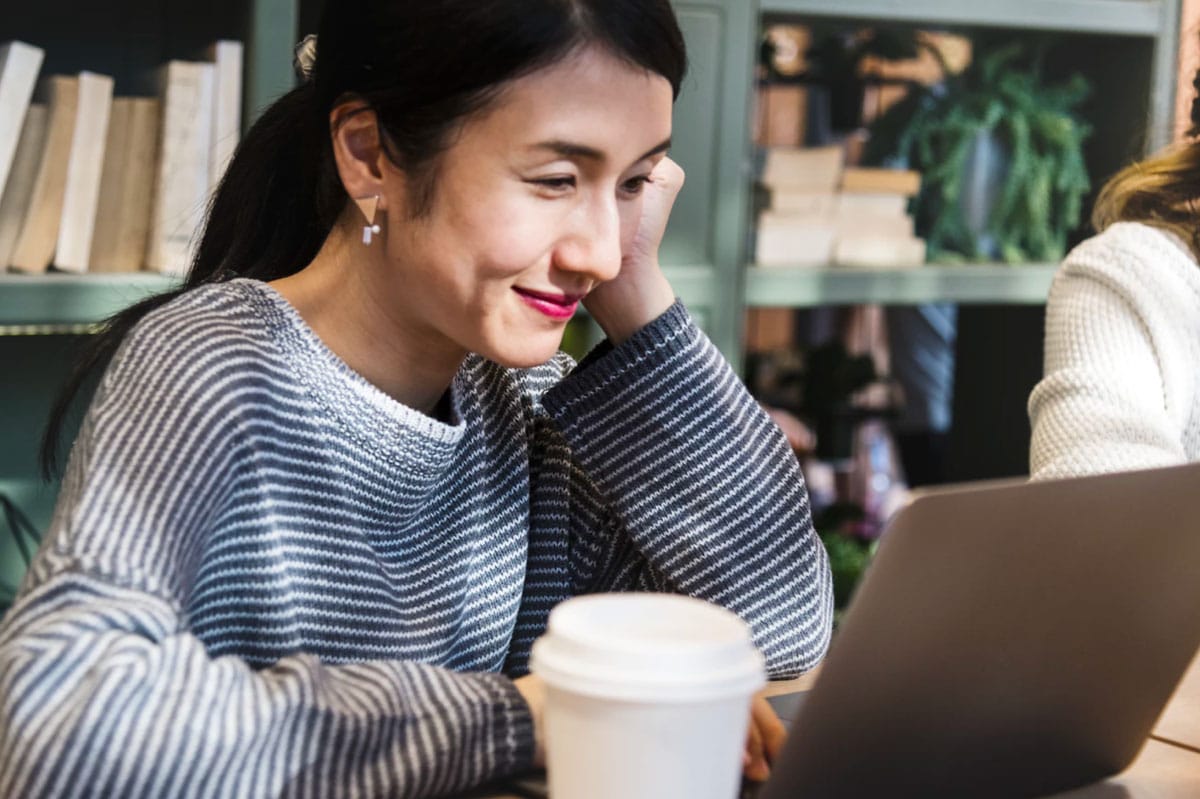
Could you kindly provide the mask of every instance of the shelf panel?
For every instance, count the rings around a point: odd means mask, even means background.
[[[758,307],[786,306],[807,307],[825,304],[879,303],[912,304],[943,300],[964,303],[1039,304],[1044,302],[1057,264],[926,266],[911,269],[875,270],[844,268],[749,268],[746,281],[746,303]],[[23,327],[69,327],[91,325],[148,295],[170,289],[176,279],[158,275],[141,273],[113,275],[0,275],[0,328],[12,333]],[[676,266],[664,269],[674,289],[689,307],[706,308],[737,299],[718,296],[716,277],[710,267]]]
[[[43,275],[0,274],[0,331],[9,333],[22,332],[21,328],[45,327],[70,328],[94,324],[121,309],[151,294],[169,290],[178,279],[150,273],[83,275],[52,273]]]
[[[78,328],[95,324],[115,312],[149,295],[170,289],[177,279],[150,273],[97,275],[51,274],[42,275],[0,274],[0,332],[8,334],[59,332],[79,332],[68,328]],[[717,296],[717,277],[710,266],[667,266],[664,270],[677,294],[691,307],[710,307],[719,302],[728,302],[729,298]]]
[[[748,270],[746,284],[746,304],[758,307],[810,307],[824,305],[877,303],[882,304],[917,304],[940,301],[974,304],[1043,304],[1058,264],[1032,264],[1020,265],[972,264],[957,266],[929,265],[907,269],[811,268],[771,268],[753,267]]]
[[[1164,29],[1165,0],[992,0],[988,2],[965,2],[959,0],[781,0],[761,0],[760,7],[764,14],[901,22],[984,27],[998,27],[1149,36],[1156,36]]]
[[[735,302],[735,298],[721,297],[717,295],[724,293],[717,289],[720,284],[715,268],[708,266],[676,266],[664,265],[663,271],[678,297],[690,308],[711,307],[718,303]]]

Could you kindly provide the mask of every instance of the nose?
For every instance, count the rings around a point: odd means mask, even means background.
[[[597,197],[581,203],[572,211],[567,230],[556,246],[554,262],[558,269],[588,278],[598,284],[615,278],[620,270],[622,259],[621,234],[621,218],[616,197]]]

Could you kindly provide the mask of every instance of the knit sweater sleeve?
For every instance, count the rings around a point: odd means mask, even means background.
[[[785,439],[679,302],[616,349],[604,346],[543,398],[543,405],[566,438],[577,466],[572,488],[573,566],[578,591],[643,590],[679,592],[717,603],[740,615],[749,625],[773,676],[789,676],[812,668],[822,658],[829,641],[833,610],[830,572],[826,553],[812,526],[807,493],[797,462]]]
[[[1121,223],[1077,247],[1066,259],[1053,284],[1047,305],[1043,377],[1028,399],[1032,429],[1030,469],[1036,479],[1165,466],[1185,461],[1183,439],[1193,404],[1195,357],[1191,350],[1197,307],[1196,265],[1181,246],[1162,232],[1139,224]]]
[[[528,766],[532,760],[532,721],[511,680],[496,674],[459,674],[415,662],[383,661],[331,666],[299,653],[258,671],[236,656],[212,657],[190,629],[184,608],[209,520],[220,514],[229,471],[239,468],[238,404],[263,400],[237,372],[238,352],[209,351],[182,359],[135,332],[104,378],[74,448],[52,530],[0,632],[0,796],[29,798],[90,796],[153,797],[192,796],[257,797],[439,796]]]

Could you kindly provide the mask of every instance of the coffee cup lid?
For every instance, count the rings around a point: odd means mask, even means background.
[[[617,593],[580,596],[563,602],[551,611],[546,633],[534,643],[530,668],[550,686],[577,693],[617,700],[672,702],[716,700],[754,692],[765,683],[764,659],[752,643],[749,627],[731,611],[701,600],[677,595],[644,593]]]

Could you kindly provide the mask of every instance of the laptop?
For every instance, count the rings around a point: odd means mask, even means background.
[[[875,558],[852,601],[814,687],[805,698],[760,799],[803,797],[1004,797],[1039,796],[1094,782],[1121,771],[1133,761],[1200,644],[1200,463],[1162,469],[1033,483],[979,484],[919,493],[892,518]]]
[[[873,562],[851,602],[811,692],[788,700],[789,737],[768,781],[753,792],[760,799],[843,797],[1034,797],[1091,783],[1123,770],[1135,758],[1200,644],[1200,463],[1162,469],[1041,482],[980,483],[919,492],[892,518]],[[525,796],[544,795],[544,781],[526,778],[512,786]]]

